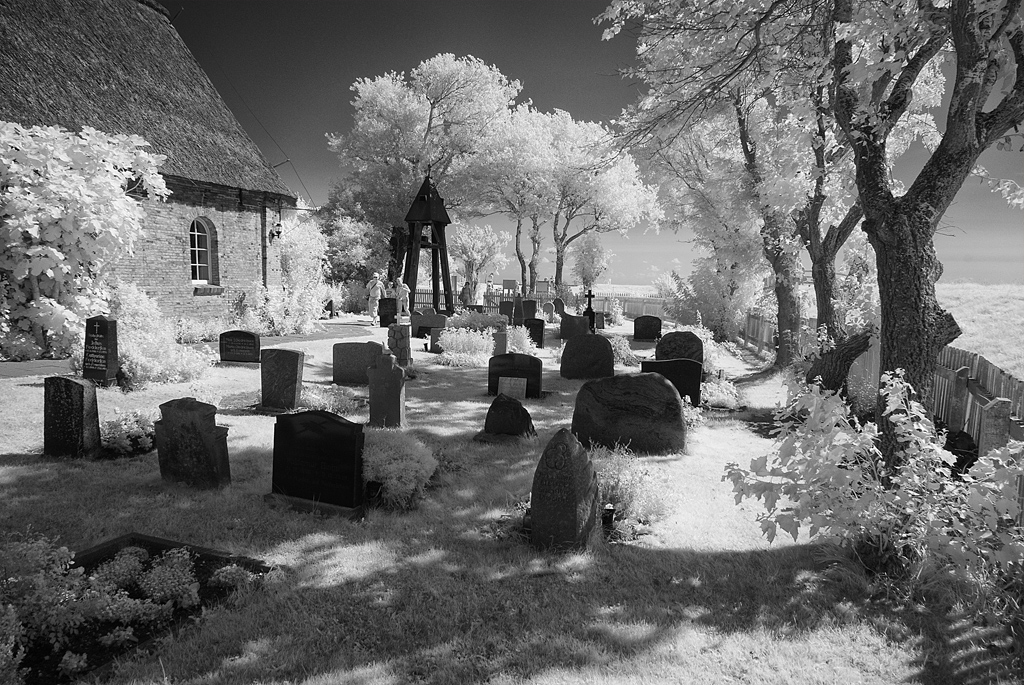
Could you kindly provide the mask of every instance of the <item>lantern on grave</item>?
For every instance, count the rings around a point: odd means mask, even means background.
[[[443,311],[450,315],[454,314],[454,306],[445,228],[451,221],[441,198],[432,181],[428,172],[421,187],[415,197],[405,220],[408,225],[405,244],[405,258],[404,281],[415,298],[420,253],[422,249],[429,249],[431,253],[431,268],[433,307],[438,312]],[[442,282],[444,295],[444,309],[440,305],[440,301]]]

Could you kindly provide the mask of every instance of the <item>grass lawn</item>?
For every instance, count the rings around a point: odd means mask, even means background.
[[[752,504],[736,505],[722,474],[727,461],[745,462],[773,448],[745,418],[762,415],[781,398],[781,382],[758,371],[751,359],[727,358],[720,365],[741,383],[747,413],[717,413],[690,435],[686,452],[643,457],[669,512],[634,541],[608,542],[596,536],[589,551],[558,555],[536,552],[515,532],[542,448],[558,429],[569,424],[579,382],[561,379],[551,350],[543,350],[545,399],[526,401],[540,438],[511,446],[474,443],[491,399],[486,396],[486,369],[437,367],[421,349],[414,351],[420,376],[407,384],[408,429],[432,448],[441,465],[418,508],[408,514],[372,509],[363,523],[267,507],[262,497],[270,491],[274,418],[247,413],[260,386],[257,368],[217,366],[200,385],[162,385],[129,395],[105,388],[97,392],[102,420],[126,409],[154,408],[167,399],[192,395],[218,400],[218,422],[227,426],[233,485],[221,492],[200,492],[162,482],[155,452],[133,459],[87,462],[54,461],[42,457],[42,377],[0,381],[0,527],[59,535],[62,544],[77,550],[131,530],[263,559],[278,568],[264,586],[241,593],[149,651],[120,663],[108,682],[121,684],[340,683],[360,684],[435,683],[1019,683],[984,649],[986,634],[964,617],[938,614],[921,605],[906,610],[827,580],[813,544],[780,540],[770,547],[761,536]],[[288,344],[306,351],[306,382],[329,384],[332,340]],[[653,355],[652,344],[634,344],[640,355]],[[366,411],[347,417],[365,423]]]

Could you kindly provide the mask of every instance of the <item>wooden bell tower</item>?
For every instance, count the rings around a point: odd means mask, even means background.
[[[413,202],[404,221],[409,225],[405,249],[405,267],[403,280],[410,289],[413,299],[415,298],[420,253],[422,249],[429,249],[431,253],[431,270],[433,305],[436,311],[445,313],[450,316],[454,313],[454,304],[445,229],[451,221],[443,202],[431,180],[428,172]],[[444,309],[440,305],[441,285],[443,281]]]

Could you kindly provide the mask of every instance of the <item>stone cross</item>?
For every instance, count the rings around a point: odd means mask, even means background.
[[[592,307],[592,301],[595,296],[590,288],[586,294],[587,302],[587,306],[583,314],[588,318],[590,331],[592,333],[596,333],[596,319],[595,312]]]

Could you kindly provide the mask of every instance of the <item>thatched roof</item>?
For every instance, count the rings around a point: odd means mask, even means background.
[[[139,134],[151,144],[150,151],[168,156],[161,169],[163,173],[222,185],[295,197],[234,117],[172,25],[165,10],[154,0],[0,0],[0,119],[27,125],[56,125],[76,131],[87,125],[110,134]]]

